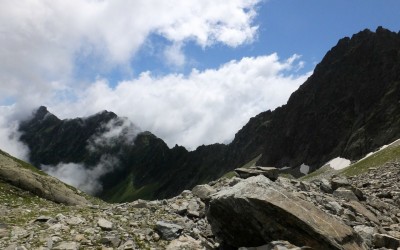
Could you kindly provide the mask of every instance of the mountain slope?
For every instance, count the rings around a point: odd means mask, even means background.
[[[54,202],[70,205],[82,205],[89,204],[89,201],[76,189],[66,185],[60,181],[38,170],[26,163],[12,157],[6,153],[0,150],[0,182],[1,186],[13,187],[16,189],[21,189],[31,194],[31,196],[38,196]]]
[[[263,153],[257,164],[264,165],[296,167],[304,163],[315,169],[336,156],[340,156],[353,160],[358,159],[369,152],[400,137],[400,35],[378,27],[376,33],[366,30],[347,38],[341,39],[335,47],[331,49],[317,66],[312,76],[295,92],[291,96],[287,104],[271,112],[267,111],[253,118],[249,122],[236,136],[232,144],[243,145],[242,151]]]
[[[257,165],[295,168],[305,163],[315,170],[331,159],[340,156],[353,160],[359,159],[365,154],[400,137],[400,34],[388,31],[380,27],[376,32],[365,30],[348,38],[341,39],[335,47],[331,49],[317,66],[313,74],[297,91],[292,94],[287,104],[272,111],[266,111],[251,119],[235,136],[234,140],[228,145],[219,144],[202,146],[191,152],[180,146],[171,149],[159,138],[149,132],[139,133],[132,124],[110,112],[103,112],[87,118],[80,118],[69,120],[61,120],[51,114],[42,106],[31,119],[21,124],[20,130],[23,134],[21,140],[27,144],[31,150],[31,161],[39,168],[42,164],[79,163],[91,170],[104,163],[104,159],[115,159],[105,167],[109,170],[99,177],[104,188],[97,195],[111,201],[123,201],[141,198],[152,199],[170,197],[199,183],[205,183],[214,179],[261,156],[257,161]]]

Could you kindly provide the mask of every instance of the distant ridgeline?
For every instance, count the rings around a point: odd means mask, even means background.
[[[61,120],[41,106],[32,118],[21,123],[20,129],[22,133],[21,140],[29,146],[31,162],[39,168],[43,165],[52,166],[69,163],[81,164],[88,171],[85,173],[96,175],[99,171],[89,171],[100,169],[99,182],[103,188],[97,190],[97,195],[108,201],[120,202],[140,198],[151,199],[171,197],[198,184],[213,180],[236,168],[240,167],[253,160],[257,165],[296,168],[304,163],[314,170],[333,158],[340,156],[354,161],[371,151],[400,137],[400,33],[395,33],[379,27],[375,32],[366,30],[340,40],[337,45],[330,50],[316,67],[312,76],[295,92],[291,96],[287,104],[272,111],[266,111],[251,119],[235,136],[234,140],[229,145],[217,144],[198,147],[195,151],[189,152],[183,147],[177,146],[171,149],[159,138],[149,132],[139,132],[134,125],[113,113],[105,111],[89,117],[65,120]]]

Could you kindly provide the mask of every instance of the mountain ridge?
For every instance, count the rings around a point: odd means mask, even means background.
[[[217,144],[202,146],[190,152],[180,145],[170,149],[162,140],[149,132],[138,133],[133,142],[101,148],[99,152],[92,154],[87,151],[88,139],[92,136],[107,132],[105,124],[113,119],[120,119],[115,114],[99,113],[91,118],[99,122],[86,127],[78,126],[79,119],[66,120],[62,121],[53,119],[49,124],[37,122],[33,119],[21,124],[20,130],[23,134],[20,139],[27,144],[31,150],[31,162],[43,164],[56,164],[60,162],[85,162],[88,166],[97,164],[103,153],[111,154],[118,157],[122,166],[101,177],[105,192],[99,195],[114,201],[122,201],[106,191],[111,189],[113,193],[127,193],[128,200],[140,198],[156,199],[170,197],[197,184],[208,182],[259,157],[256,165],[295,168],[303,164],[308,164],[313,171],[332,158],[340,156],[355,160],[359,159],[365,154],[400,137],[400,74],[400,34],[379,27],[375,32],[368,30],[361,31],[350,38],[343,38],[330,50],[316,67],[314,72],[300,88],[293,93],[286,104],[272,111],[265,111],[254,117],[240,130],[236,134],[234,139],[229,145]],[[70,135],[76,136],[74,132],[63,134],[61,128],[68,132],[68,128],[81,129],[78,134],[72,142],[77,144],[79,149],[75,151],[70,142]],[[128,185],[117,187],[116,183],[124,182],[132,184],[133,188]],[[293,175],[299,175],[299,171],[293,171]]]

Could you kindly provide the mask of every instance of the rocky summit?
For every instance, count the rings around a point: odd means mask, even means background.
[[[237,249],[246,250],[265,249],[269,250],[276,249],[400,249],[400,161],[394,161],[370,168],[352,177],[341,171],[311,176],[303,181],[280,176],[276,178],[267,178],[265,174],[238,177],[222,178],[184,191],[174,198],[150,201],[138,200],[128,203],[110,204],[86,196],[86,202],[73,205],[59,202],[38,196],[35,192],[6,179],[0,177],[0,249],[12,250],[17,249],[57,249],[61,250],[96,249],[182,249]],[[8,164],[8,155],[4,154],[1,169]]]

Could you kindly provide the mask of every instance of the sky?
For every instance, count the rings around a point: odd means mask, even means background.
[[[0,5],[0,149],[27,160],[29,152],[19,140],[18,123],[29,116],[35,108],[44,105],[59,118],[70,118],[88,116],[103,110],[113,111],[120,116],[126,117],[142,130],[148,130],[164,140],[169,146],[182,145],[191,150],[202,144],[229,143],[237,132],[252,117],[259,113],[285,104],[290,95],[307,79],[328,50],[340,39],[368,28],[374,31],[379,25],[399,33],[400,26],[400,0],[338,0],[332,1],[310,0],[200,0],[134,0],[1,0]]]

